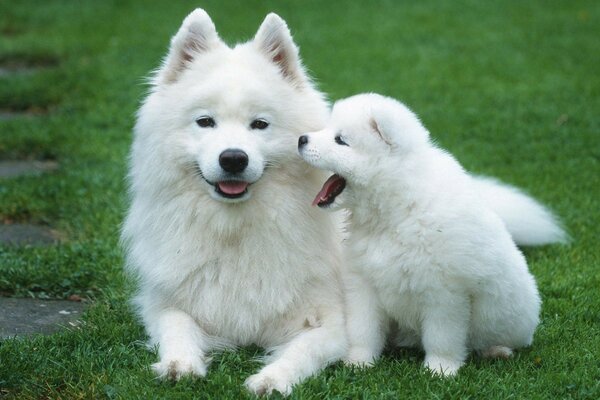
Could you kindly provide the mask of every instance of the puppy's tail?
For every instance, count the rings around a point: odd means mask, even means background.
[[[536,200],[515,187],[503,183],[491,178],[475,176],[474,180],[475,188],[487,204],[500,216],[517,245],[530,246],[543,245],[553,243],[565,243],[569,241],[569,237],[564,230],[560,221],[550,210]]]

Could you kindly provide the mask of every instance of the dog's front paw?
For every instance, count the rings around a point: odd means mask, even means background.
[[[373,354],[373,352],[363,347],[354,347],[354,346],[349,349],[347,356],[344,359],[344,364],[350,366],[354,366],[364,368],[372,367],[377,356]]]
[[[434,375],[445,376],[447,377],[456,375],[460,367],[464,364],[462,361],[453,359],[436,356],[426,356],[424,364]]]
[[[271,394],[274,390],[285,396],[289,395],[292,390],[292,384],[284,372],[272,369],[267,369],[268,367],[258,373],[249,377],[245,382],[245,385],[249,391],[259,396]]]
[[[185,376],[189,376],[202,377],[206,376],[207,370],[206,364],[200,359],[164,359],[159,362],[152,365],[152,368],[159,378],[163,379],[178,380]]]

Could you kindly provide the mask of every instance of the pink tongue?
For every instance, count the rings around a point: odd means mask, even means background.
[[[217,183],[220,190],[224,193],[230,195],[237,195],[243,193],[246,189],[249,183],[240,181],[224,181]]]
[[[312,205],[315,206],[322,202],[326,202],[331,193],[337,188],[338,188],[340,184],[343,184],[344,179],[338,175],[334,174],[324,183],[322,188],[313,201]]]

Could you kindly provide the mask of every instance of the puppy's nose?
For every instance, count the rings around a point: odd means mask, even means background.
[[[223,170],[227,172],[234,173],[238,173],[243,171],[247,167],[249,160],[247,153],[239,149],[227,149],[220,154],[219,159],[219,163]]]
[[[298,142],[298,148],[300,148],[307,144],[308,142],[308,137],[307,135],[303,135],[299,137]]]

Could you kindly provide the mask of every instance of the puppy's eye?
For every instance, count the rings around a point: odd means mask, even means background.
[[[202,116],[196,120],[196,122],[199,127],[206,128],[211,128],[215,127],[216,124],[214,119],[210,117],[206,116]]]
[[[340,145],[350,146],[342,139],[341,135],[336,135],[335,138],[335,142]]]
[[[269,125],[269,124],[266,120],[262,119],[255,119],[250,125],[251,129],[255,129],[262,130],[266,129]]]

